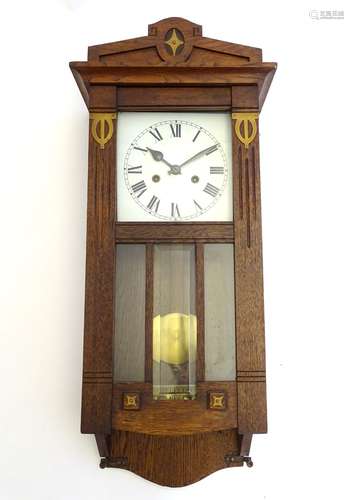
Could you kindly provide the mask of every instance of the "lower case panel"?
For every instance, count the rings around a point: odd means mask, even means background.
[[[210,432],[184,436],[163,436],[149,435],[124,431],[114,431],[111,436],[110,445],[110,457],[104,459],[103,466],[124,468],[133,472],[146,479],[163,486],[180,487],[193,483],[218,470],[230,466],[242,466],[244,463],[227,457],[240,455],[239,437],[236,429],[213,432]]]

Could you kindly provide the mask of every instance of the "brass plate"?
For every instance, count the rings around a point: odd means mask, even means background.
[[[154,361],[158,362],[162,361],[169,364],[176,365],[181,365],[191,360],[195,360],[196,356],[197,319],[195,315],[188,315],[177,313],[171,313],[164,316],[155,316],[153,320],[153,357]]]

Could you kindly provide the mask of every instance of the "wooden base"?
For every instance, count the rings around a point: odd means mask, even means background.
[[[248,459],[240,455],[242,442],[242,438],[235,428],[231,430],[203,433],[180,437],[157,436],[123,431],[114,431],[109,441],[110,455],[101,461],[101,468],[114,467],[126,469],[150,481],[164,486],[179,487],[191,484],[222,468],[240,466],[251,463]]]

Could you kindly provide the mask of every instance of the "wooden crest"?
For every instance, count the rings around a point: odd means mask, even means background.
[[[176,65],[191,66],[216,66],[221,67],[238,66],[250,63],[262,62],[262,53],[260,49],[212,39],[202,36],[202,26],[181,18],[168,18],[148,26],[148,36],[122,41],[89,47],[88,60],[103,63],[110,66],[118,65],[141,66]]]

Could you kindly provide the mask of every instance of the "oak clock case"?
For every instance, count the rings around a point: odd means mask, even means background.
[[[221,468],[251,465],[250,450],[252,435],[267,432],[266,406],[259,162],[259,114],[276,68],[275,63],[263,63],[261,49],[209,39],[203,36],[201,26],[180,18],[169,18],[149,26],[148,36],[90,47],[87,62],[73,62],[70,66],[90,114],[84,352],[81,431],[95,435],[102,467],[125,468],[153,482],[168,486],[183,486],[197,481]]]

